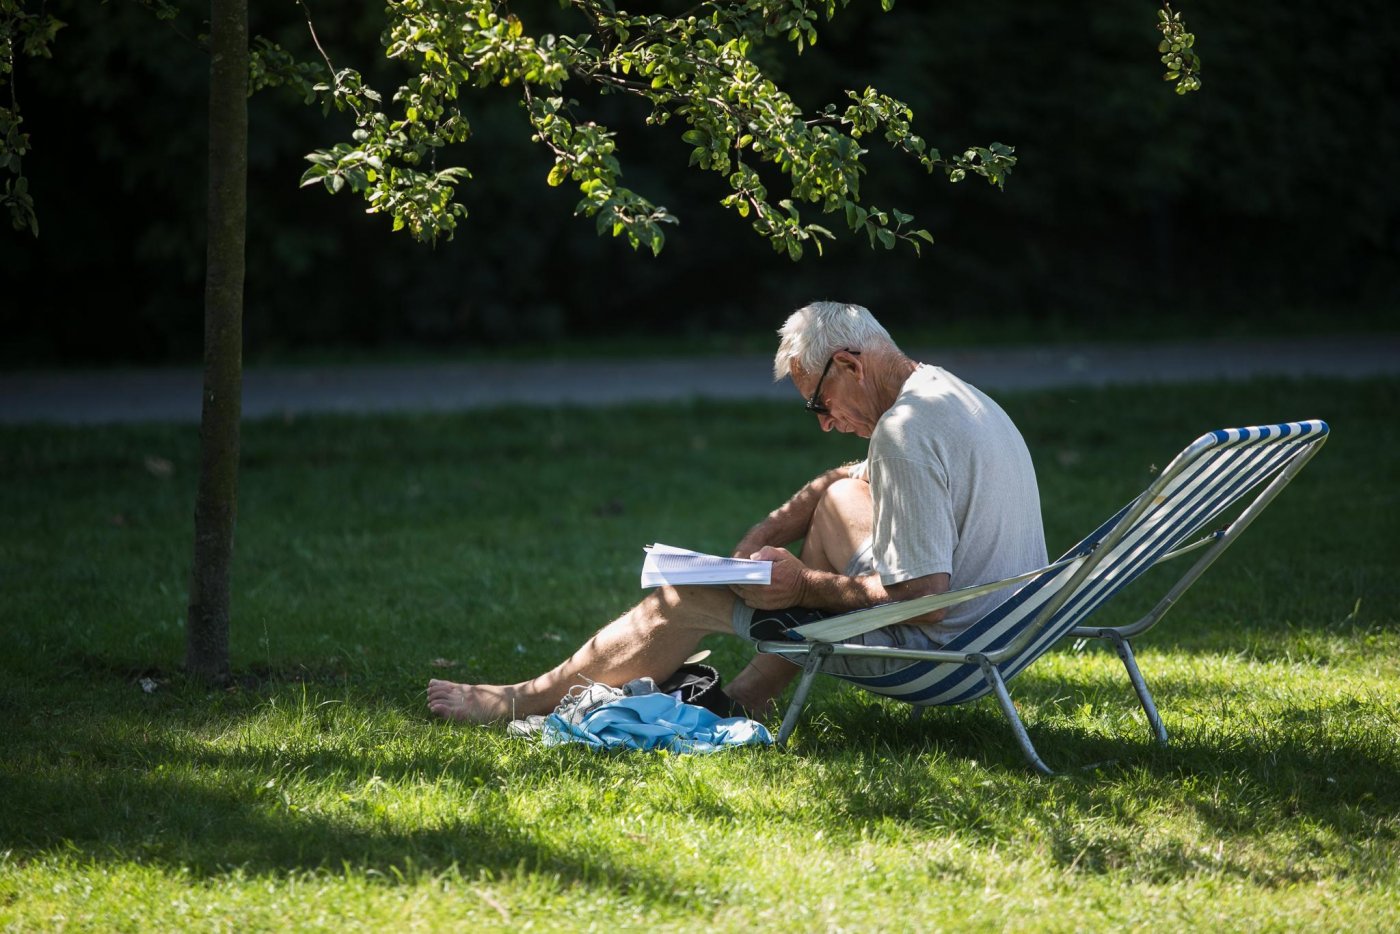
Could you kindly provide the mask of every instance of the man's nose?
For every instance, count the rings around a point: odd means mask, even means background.
[[[824,432],[830,432],[835,426],[835,419],[829,414],[819,414],[819,420],[821,427]]]

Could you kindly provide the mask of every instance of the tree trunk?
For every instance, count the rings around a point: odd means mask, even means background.
[[[195,535],[187,621],[186,668],[190,674],[208,681],[225,682],[229,674],[230,573],[236,524],[241,411],[242,323],[246,225],[248,50],[248,0],[211,0],[207,261],[205,306],[204,376],[200,438],[200,469],[195,509]]]

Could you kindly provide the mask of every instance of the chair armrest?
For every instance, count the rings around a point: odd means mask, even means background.
[[[804,639],[814,641],[838,641],[901,622],[922,614],[960,604],[972,599],[1018,584],[1023,583],[1082,560],[1083,555],[1063,559],[1024,574],[998,581],[920,597],[905,601],[886,603],[837,615],[794,628],[793,632]]]

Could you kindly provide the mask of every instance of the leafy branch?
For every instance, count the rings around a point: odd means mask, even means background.
[[[38,223],[33,200],[28,188],[28,181],[22,172],[23,156],[30,151],[29,134],[23,131],[15,69],[17,51],[27,57],[51,57],[51,46],[58,32],[65,24],[39,7],[39,12],[29,12],[23,0],[0,0],[0,89],[8,85],[9,101],[0,104],[0,170],[11,175],[0,189],[0,202],[10,214],[12,225],[16,230],[29,230],[33,236],[38,236]]]
[[[1000,190],[1017,163],[1013,147],[997,142],[944,154],[913,131],[914,114],[906,104],[873,88],[847,91],[845,106],[830,104],[808,116],[756,64],[752,55],[764,42],[788,42],[800,53],[820,40],[819,24],[832,19],[851,0],[699,0],[682,15],[634,14],[618,9],[616,0],[560,0],[560,7],[576,11],[586,28],[574,35],[529,34],[506,0],[388,0],[385,56],[410,66],[414,73],[386,101],[354,68],[337,68],[319,41],[305,0],[296,0],[321,61],[305,62],[261,36],[252,41],[250,93],[269,87],[289,88],[306,101],[353,116],[351,139],[309,154],[301,185],[321,184],[333,194],[348,187],[366,199],[368,213],[381,213],[422,241],[452,236],[467,209],[456,200],[456,188],[472,176],[465,166],[437,167],[442,150],[472,137],[464,102],[472,92],[501,87],[516,92],[531,124],[532,140],[548,149],[554,160],[545,180],[552,186],[572,182],[579,192],[576,214],[596,219],[597,228],[659,253],[674,215],[625,185],[614,132],[580,114],[570,84],[646,100],[651,109],[645,123],[660,128],[679,118],[691,165],[722,176],[730,190],[719,203],[749,221],[756,232],[794,260],[836,235],[809,215],[833,215],[876,248],[909,244],[916,252],[934,238],[907,213],[866,202],[860,188],[870,141],[880,141],[954,184],[974,174]],[[0,194],[15,227],[37,233],[37,220],[20,161],[30,148],[22,123],[13,73],[17,55],[46,56],[62,23],[43,12],[43,0],[0,0],[0,90],[9,85],[9,104],[0,105],[0,170],[11,175]],[[1159,17],[1161,59],[1179,95],[1200,88],[1200,63],[1180,15],[1164,2]],[[162,20],[173,20],[179,10],[168,0],[131,0]]]
[[[795,259],[834,234],[803,215],[809,208],[844,219],[851,231],[864,231],[872,244],[891,248],[903,240],[917,249],[933,237],[904,212],[862,203],[863,138],[876,136],[954,182],[975,173],[1000,188],[1016,163],[1011,146],[995,143],[945,159],[913,133],[909,107],[872,89],[850,93],[851,102],[843,112],[831,107],[812,120],[755,63],[750,54],[761,42],[790,41],[800,51],[818,41],[818,19],[830,20],[849,0],[702,0],[684,15],[629,14],[610,0],[561,0],[579,13],[589,30],[576,35],[530,35],[505,1],[390,0],[384,44],[387,57],[409,64],[417,73],[393,94],[394,116],[364,104],[377,103],[354,70],[332,70],[336,80],[315,87],[331,105],[355,115],[353,141],[310,154],[303,186],[320,182],[334,193],[348,185],[367,199],[370,211],[391,213],[395,226],[426,240],[451,234],[465,209],[452,199],[454,184],[470,175],[463,168],[422,171],[425,158],[471,134],[461,100],[473,89],[517,87],[537,142],[555,158],[546,181],[555,186],[571,180],[581,194],[575,213],[596,219],[598,229],[659,252],[674,215],[624,185],[613,130],[578,115],[578,102],[567,94],[568,83],[640,98],[652,107],[646,123],[662,127],[677,117],[687,125],[681,138],[692,146],[691,164],[724,177],[731,191],[720,203],[749,219],[755,232]],[[772,195],[760,169],[782,175],[784,192]]]
[[[1158,13],[1159,22],[1157,28],[1164,36],[1158,47],[1162,62],[1167,69],[1163,80],[1177,82],[1175,90],[1179,96],[1197,90],[1201,87],[1199,58],[1194,51],[1195,35],[1187,31],[1179,13],[1173,11],[1169,2],[1164,2]]]

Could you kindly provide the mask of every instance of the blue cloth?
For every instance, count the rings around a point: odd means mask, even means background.
[[[546,719],[543,730],[544,744],[582,743],[598,749],[662,749],[679,753],[708,753],[739,746],[772,744],[772,736],[761,723],[742,717],[722,718],[706,708],[683,703],[668,694],[655,693],[626,697],[595,707],[573,724],[556,713]]]

